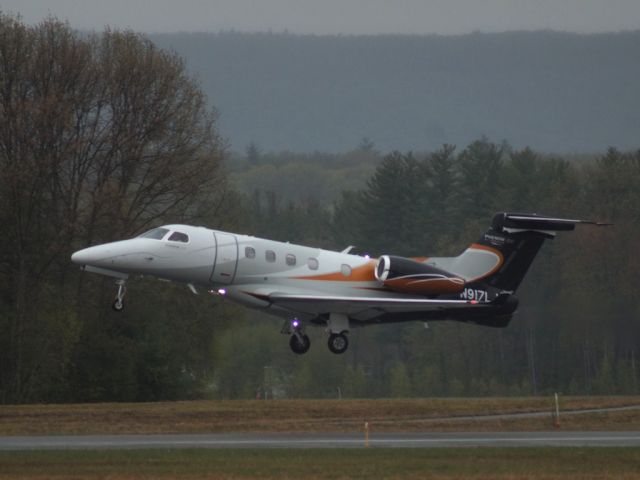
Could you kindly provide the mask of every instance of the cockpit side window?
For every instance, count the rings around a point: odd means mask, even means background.
[[[169,231],[168,229],[162,228],[156,228],[139,235],[138,239],[139,238],[147,238],[161,240]]]
[[[175,231],[169,236],[168,240],[170,241],[174,241],[178,242],[187,243],[189,242],[189,238],[187,234],[180,232]]]

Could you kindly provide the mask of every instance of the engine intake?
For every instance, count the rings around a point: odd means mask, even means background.
[[[375,270],[375,277],[386,287],[397,292],[427,295],[448,294],[453,294],[461,292],[466,284],[464,279],[442,269],[407,258],[395,256],[383,255],[378,259]]]

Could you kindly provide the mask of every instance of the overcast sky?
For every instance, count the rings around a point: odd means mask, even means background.
[[[326,34],[422,33],[459,34],[475,31],[490,32],[514,30],[550,29],[585,33],[640,29],[640,0],[0,0],[0,9],[6,13],[19,13],[27,23],[35,23],[48,14],[69,21],[74,28],[101,30],[105,25],[147,32],[212,31],[235,29],[241,31],[263,31]]]

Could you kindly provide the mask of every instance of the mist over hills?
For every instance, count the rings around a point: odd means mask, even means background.
[[[544,31],[452,36],[322,36],[260,33],[256,34],[234,33],[156,34],[149,37],[161,47],[172,49],[186,59],[188,68],[198,76],[203,88],[219,112],[221,133],[229,138],[233,150],[242,151],[252,142],[265,151],[345,151],[354,148],[367,136],[381,151],[433,149],[446,142],[463,146],[482,135],[498,141],[504,139],[518,148],[528,144],[539,151],[556,152],[604,151],[610,144],[622,149],[640,148],[640,32],[584,35]]]

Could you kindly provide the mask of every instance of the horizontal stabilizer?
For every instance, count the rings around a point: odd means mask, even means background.
[[[570,231],[575,229],[575,225],[580,224],[584,224],[598,226],[607,226],[613,224],[577,219],[567,219],[543,216],[535,214],[501,212],[495,215],[492,222],[492,228],[497,231],[502,231],[505,229],[529,230],[554,232],[555,231]]]

